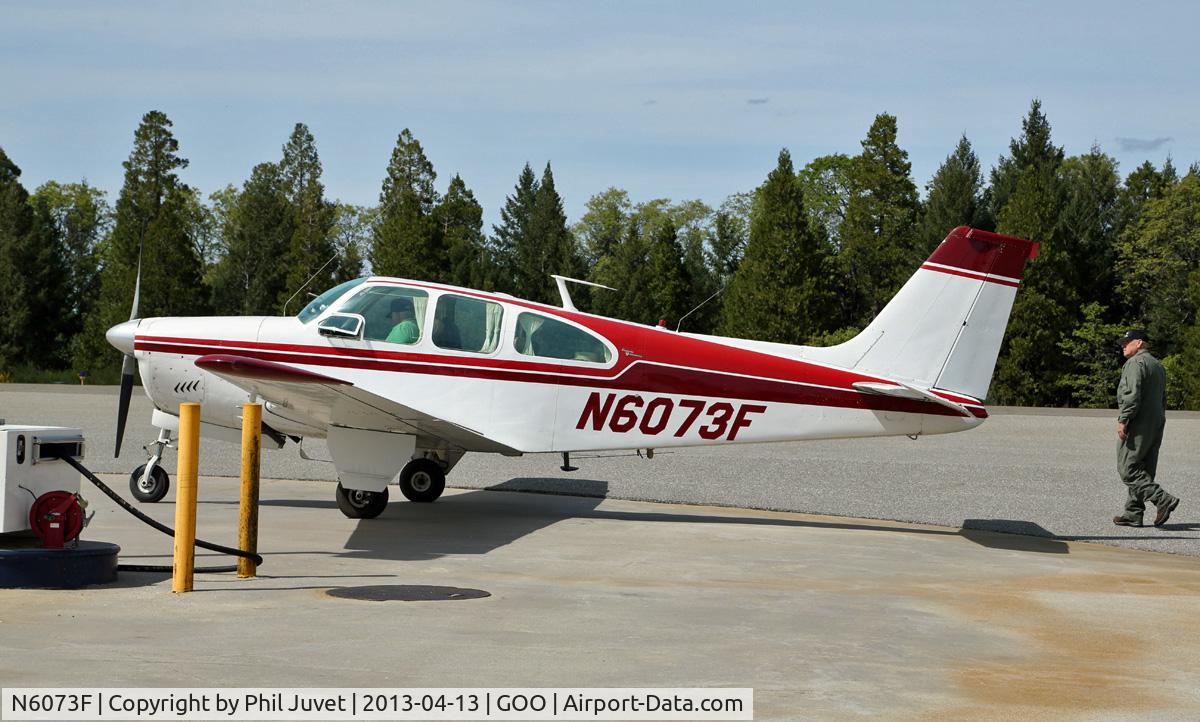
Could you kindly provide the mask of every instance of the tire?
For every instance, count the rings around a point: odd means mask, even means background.
[[[146,485],[141,484],[146,464],[143,464],[135,469],[130,475],[130,490],[133,497],[138,501],[144,503],[156,503],[162,500],[168,492],[170,484],[167,472],[160,466],[155,466]]]
[[[445,472],[438,463],[430,459],[423,459],[411,460],[401,472],[399,479],[399,486],[404,496],[411,501],[421,503],[431,503],[441,496],[445,488]]]
[[[335,494],[338,507],[346,517],[354,519],[370,519],[378,517],[388,505],[389,495],[386,488],[379,492],[375,492],[345,489],[339,482]]]

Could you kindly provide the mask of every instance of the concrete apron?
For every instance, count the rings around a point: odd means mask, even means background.
[[[450,490],[432,506],[396,501],[375,521],[348,521],[336,510],[329,482],[264,481],[259,551],[267,558],[257,579],[239,581],[233,574],[198,574],[193,594],[171,595],[168,575],[122,572],[118,584],[76,591],[0,590],[0,679],[4,686],[633,687],[754,687],[757,719],[877,716],[900,719],[1112,719],[1187,718],[1200,710],[1200,572],[1197,559],[969,530],[830,517],[490,491]],[[171,541],[121,511],[94,489],[83,490],[97,514],[83,538],[120,543],[123,563],[170,564]],[[227,545],[237,542],[237,480],[201,478],[198,537]],[[369,601],[332,597],[372,585],[382,597],[396,585],[447,586],[487,592],[491,596],[433,601]],[[141,508],[170,526],[174,498]],[[227,564],[229,559],[203,552],[196,566]],[[124,492],[125,477],[105,477]]]

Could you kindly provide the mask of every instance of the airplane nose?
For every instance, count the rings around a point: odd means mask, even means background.
[[[126,354],[133,354],[134,350],[134,335],[140,320],[131,320],[116,325],[110,328],[106,333],[106,339],[108,343],[120,351]]]

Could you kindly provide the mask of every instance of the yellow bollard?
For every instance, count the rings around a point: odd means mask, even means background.
[[[261,430],[262,404],[252,403],[243,405],[241,484],[239,534],[239,549],[257,553],[259,492],[260,484]],[[238,578],[250,578],[256,576],[256,565],[253,560],[239,557],[238,564]]]
[[[172,591],[176,593],[188,592],[193,589],[194,573],[194,551],[196,532],[198,462],[200,415],[200,405],[196,403],[182,403],[180,407],[180,423],[178,443],[178,465],[176,485],[174,555]]]

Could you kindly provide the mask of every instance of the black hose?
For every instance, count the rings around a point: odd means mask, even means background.
[[[124,509],[155,529],[173,538],[175,534],[174,530],[141,512],[126,501],[74,458],[67,455],[61,455],[57,457],[68,463],[103,492]],[[257,565],[263,564],[263,558],[255,553],[195,539],[195,546],[221,553],[252,560]],[[120,564],[117,569],[125,571],[162,572],[173,572],[173,566],[143,565],[130,565]],[[196,568],[195,571],[204,573],[227,572],[237,571],[237,566],[229,566]]]

